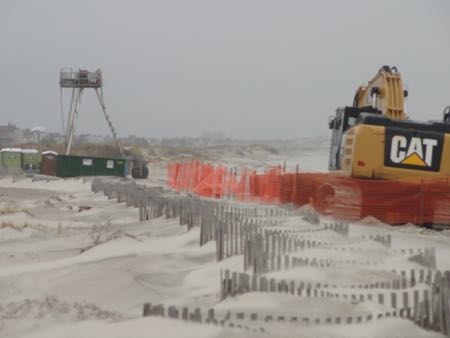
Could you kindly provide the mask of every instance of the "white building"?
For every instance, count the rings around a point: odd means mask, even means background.
[[[11,123],[6,124],[8,125],[0,125],[0,148],[9,147],[11,147],[21,142],[23,133],[21,129],[17,128],[15,124]]]

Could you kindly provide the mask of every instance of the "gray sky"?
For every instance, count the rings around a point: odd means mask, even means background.
[[[0,0],[0,125],[12,121],[24,128],[42,124],[47,130],[60,131],[59,94],[58,80],[59,70],[62,66],[101,68],[104,74],[106,104],[119,135],[134,134],[151,137],[178,136],[196,136],[206,132],[222,132],[234,138],[264,138],[327,135],[327,120],[337,106],[351,104],[357,86],[370,79],[383,64],[397,65],[410,92],[407,107],[410,117],[417,120],[440,119],[443,108],[450,103],[450,0],[444,0],[310,0],[306,1],[222,0],[101,1],[87,0],[68,1],[58,0]],[[77,133],[108,133],[108,128],[95,101],[95,92],[86,92],[83,97]]]

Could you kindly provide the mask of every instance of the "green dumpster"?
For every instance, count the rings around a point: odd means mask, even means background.
[[[63,177],[93,176],[118,176],[123,177],[125,174],[126,159],[110,158],[105,158],[85,156],[63,155],[58,155],[56,163],[56,176]]]

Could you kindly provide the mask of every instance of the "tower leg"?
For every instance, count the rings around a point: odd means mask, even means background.
[[[67,130],[66,137],[66,150],[65,154],[68,155],[70,154],[74,133],[76,121],[78,116],[78,112],[81,100],[81,96],[82,94],[83,88],[79,88],[75,90],[73,110],[72,109],[69,117]],[[71,105],[72,107],[72,102]]]
[[[64,131],[65,140],[64,141],[65,146],[67,149],[68,136],[70,124],[70,120],[71,122],[73,118],[73,110],[75,98],[75,93],[76,89],[74,88],[72,88],[71,100],[70,102],[68,116],[67,125]]]
[[[106,110],[106,107],[104,101],[103,94],[103,90],[101,87],[101,91],[99,94],[98,88],[95,88],[95,92],[96,92],[99,103],[103,111],[106,120],[109,126],[112,133],[114,139],[121,153],[122,157],[125,157],[124,151],[121,143],[117,136],[117,134],[108,114]]]
[[[66,135],[65,128],[64,108],[63,103],[63,89],[64,88],[60,87],[60,108],[61,118],[62,134],[65,135]],[[73,90],[72,91],[73,93]]]

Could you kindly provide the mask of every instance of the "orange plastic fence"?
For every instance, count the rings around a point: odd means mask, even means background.
[[[214,166],[196,161],[185,163],[172,163],[168,165],[168,185],[178,190],[190,191],[202,196],[219,198],[224,197],[233,197],[240,201],[258,201],[277,204],[292,204],[299,207],[310,203],[320,213],[344,220],[355,221],[371,216],[390,224],[403,224],[407,223],[422,224],[427,223],[450,224],[450,185],[447,178],[439,179],[371,180],[361,180],[324,173],[305,172],[289,173],[283,173],[280,167],[274,167],[261,174],[248,169],[242,169],[238,178],[237,172],[222,166]]]

